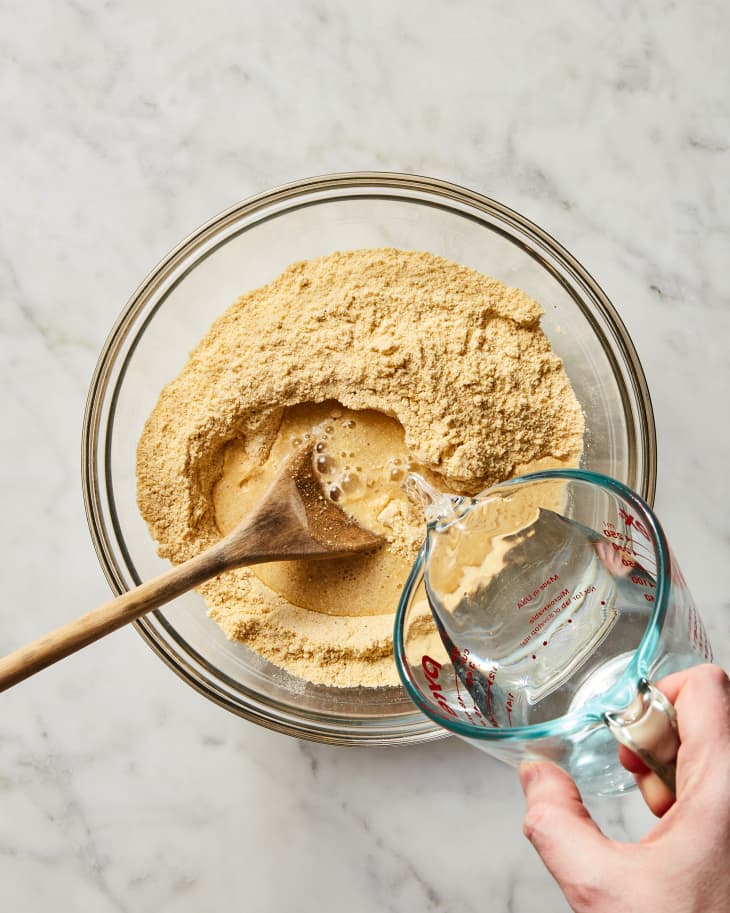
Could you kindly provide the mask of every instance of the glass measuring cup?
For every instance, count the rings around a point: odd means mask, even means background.
[[[414,473],[407,485],[426,504],[427,536],[403,592],[396,618],[394,640],[396,661],[403,684],[415,704],[434,721],[505,762],[516,765],[525,760],[549,760],[562,766],[586,792],[611,796],[634,786],[633,778],[618,763],[616,739],[634,749],[671,787],[678,740],[672,705],[653,684],[659,677],[713,658],[706,633],[656,516],[637,494],[613,479],[584,470],[546,470],[502,483],[473,498],[450,497],[436,491]]]

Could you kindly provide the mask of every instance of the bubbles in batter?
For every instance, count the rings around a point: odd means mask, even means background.
[[[315,458],[315,466],[318,472],[324,475],[331,475],[338,467],[337,462],[330,456],[325,453],[320,453]]]
[[[406,470],[401,459],[395,456],[388,461],[389,473],[389,479],[393,482],[399,483],[404,479]]]
[[[341,477],[341,481],[340,483],[343,491],[348,495],[352,497],[361,492],[363,485],[361,478],[357,473],[350,471],[346,471]]]
[[[263,464],[252,462],[245,438],[230,443],[226,449],[223,472],[213,492],[216,522],[222,534],[230,531],[245,513],[253,508],[293,448],[312,442],[314,467],[325,495],[366,527],[384,536],[388,546],[371,555],[318,563],[315,570],[309,562],[272,562],[255,566],[250,572],[266,587],[283,596],[292,605],[330,614],[375,615],[393,610],[423,534],[422,516],[411,509],[400,485],[409,459],[402,428],[394,418],[371,410],[350,411],[331,400],[324,403],[305,403],[285,408],[279,429]]]

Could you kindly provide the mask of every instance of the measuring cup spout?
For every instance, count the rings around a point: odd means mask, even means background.
[[[402,484],[403,489],[411,502],[423,510],[428,524],[432,525],[440,521],[451,521],[462,514],[457,508],[466,500],[462,497],[449,495],[437,489],[418,473],[414,472],[409,472]]]

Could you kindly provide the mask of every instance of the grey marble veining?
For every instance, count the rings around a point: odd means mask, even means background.
[[[730,231],[730,63],[726,52],[730,13],[721,0],[688,5],[664,0],[586,4],[460,0],[452,3],[252,2],[64,2],[0,3],[0,371],[4,586],[0,646],[4,652],[109,596],[86,531],[79,477],[79,437],[86,392],[98,351],[128,296],[156,261],[205,219],[250,194],[308,174],[363,169],[410,171],[453,180],[508,203],[547,229],[581,260],[612,298],[635,341],[652,391],[659,439],[658,509],[723,664],[730,665],[728,417],[730,313],[726,263]],[[57,906],[80,913],[254,909],[559,912],[567,905],[521,834],[522,797],[514,773],[454,740],[400,751],[348,750],[298,742],[241,722],[184,687],[132,631],[123,631],[2,696],[0,732],[0,869],[4,907],[30,913]],[[635,796],[620,803],[595,803],[596,818],[616,838],[636,838],[651,822]]]

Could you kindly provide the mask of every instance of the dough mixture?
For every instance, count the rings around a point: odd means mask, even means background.
[[[584,418],[562,365],[539,326],[541,307],[530,297],[487,276],[430,254],[389,249],[346,251],[294,264],[270,284],[244,295],[213,324],[178,377],[164,388],[138,442],[138,503],[163,556],[178,563],[200,552],[234,527],[255,502],[290,451],[309,437],[317,442],[317,466],[328,494],[365,526],[385,537],[385,546],[372,555],[330,561],[273,563],[229,572],[199,587],[212,616],[229,638],[241,641],[276,665],[308,681],[340,687],[396,685],[398,680],[392,656],[393,612],[425,531],[422,513],[408,501],[400,485],[407,470],[414,467],[440,489],[471,495],[498,481],[537,468],[578,465],[582,449]]]

